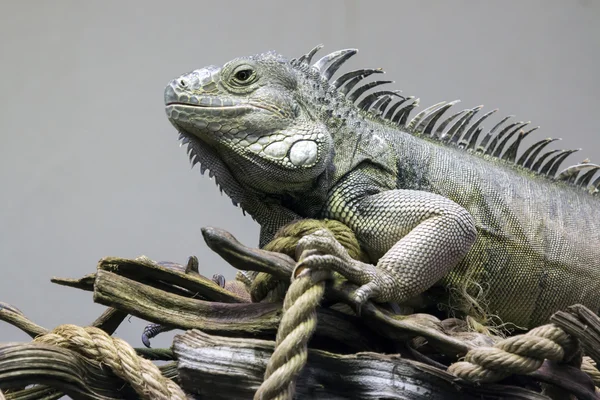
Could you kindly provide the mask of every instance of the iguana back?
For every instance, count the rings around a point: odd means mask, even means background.
[[[421,190],[437,193],[456,202],[468,210],[474,218],[477,229],[477,240],[465,257],[443,280],[442,284],[455,288],[464,288],[481,301],[488,313],[500,316],[502,320],[529,327],[544,323],[553,312],[570,304],[583,303],[598,313],[600,309],[600,199],[577,186],[561,181],[551,181],[548,177],[499,158],[424,139],[395,141],[398,132],[388,131],[384,136],[389,143],[394,143],[398,154],[398,171],[411,171],[409,176],[399,174],[398,188]],[[480,290],[484,291],[482,297],[475,294]]]

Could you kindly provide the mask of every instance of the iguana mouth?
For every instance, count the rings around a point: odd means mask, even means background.
[[[278,113],[277,108],[258,102],[242,102],[233,98],[223,98],[211,95],[194,94],[187,92],[180,92],[174,89],[172,85],[168,85],[165,90],[165,107],[181,107],[202,109],[208,111],[223,111],[232,112],[230,111],[240,112],[261,109],[273,113]]]
[[[238,108],[246,106],[250,106],[247,104],[243,104],[221,105],[215,105],[199,104],[179,101],[176,101],[172,102],[166,103],[166,106],[183,106],[199,108],[215,109],[234,108]]]
[[[228,104],[221,100],[217,98],[207,97],[202,97],[198,98],[196,97],[188,101],[178,100],[172,101],[165,104],[167,106],[182,106],[191,107],[212,109],[233,108],[243,107],[249,104],[243,104],[236,102],[235,103],[230,101]]]
[[[194,104],[182,102],[171,102],[166,104],[166,106],[168,106],[177,105],[195,107],[206,108],[228,108],[237,106],[238,105],[224,106],[216,107],[208,105]]]
[[[241,110],[249,111],[253,109],[261,109],[273,113],[277,113],[277,110],[273,109],[273,108],[266,105],[250,103],[238,104],[216,106],[210,105],[199,104],[195,104],[178,101],[166,103],[166,107],[178,107],[195,108],[214,111],[224,110],[227,111],[243,111]]]

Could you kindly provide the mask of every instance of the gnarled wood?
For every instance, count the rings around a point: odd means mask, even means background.
[[[455,377],[443,371],[421,363],[397,357],[373,353],[361,353],[353,355],[339,355],[317,350],[309,350],[308,362],[297,381],[296,398],[325,399],[346,399],[350,398],[373,399],[447,399],[451,398],[472,399],[497,399],[501,398],[520,399],[547,399],[547,397],[531,391],[515,387],[496,385],[478,386],[456,381]],[[180,384],[187,393],[196,395],[198,399],[204,398],[219,399],[250,399],[262,381],[265,367],[273,350],[274,342],[261,340],[218,337],[196,330],[175,337],[173,347],[178,360]]]
[[[600,317],[583,305],[577,304],[572,306],[568,307],[569,312],[559,311],[552,316],[551,320],[566,331],[580,340],[586,354],[592,358],[600,366]]]
[[[13,343],[0,345],[0,389],[22,387],[33,384],[47,385],[59,390],[74,399],[91,400],[102,400],[136,398],[134,393],[123,381],[119,379],[97,362],[91,361],[70,350],[37,343]]]
[[[27,318],[21,311],[14,307],[9,304],[0,302],[0,321],[4,321],[16,327],[24,332],[33,338],[39,335],[47,332],[47,329],[36,324]]]
[[[248,247],[239,242],[235,237],[225,230],[213,227],[206,227],[201,230],[206,243],[212,250],[218,254],[231,265],[240,270],[251,270],[259,272],[266,272],[280,279],[289,280],[295,265],[295,261],[288,256],[284,254]]]
[[[97,273],[94,295],[94,300],[99,303],[113,307],[146,320],[183,329],[201,329],[210,333],[228,336],[261,337],[265,338],[274,337],[281,317],[281,303],[217,303],[189,298],[165,292],[122,276],[100,269]],[[319,310],[316,338],[326,338],[344,345],[350,350],[380,349],[386,345],[386,341],[365,327],[360,319],[331,310]]]

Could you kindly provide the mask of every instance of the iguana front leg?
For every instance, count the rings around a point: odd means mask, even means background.
[[[352,228],[363,246],[378,263],[374,266],[351,259],[346,251],[328,232],[322,231],[302,238],[298,245],[299,252],[309,249],[314,249],[326,254],[307,256],[301,264],[311,268],[323,267],[333,269],[361,287],[355,292],[355,299],[359,306],[371,298],[379,302],[401,302],[421,293],[437,282],[464,257],[476,239],[475,221],[468,211],[449,199],[432,193],[412,190],[389,190],[331,207],[329,215],[340,220]]]

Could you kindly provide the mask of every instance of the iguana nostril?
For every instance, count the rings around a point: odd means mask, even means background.
[[[178,85],[182,88],[187,88],[187,84],[188,85],[186,80],[182,78],[180,80],[179,78]]]

